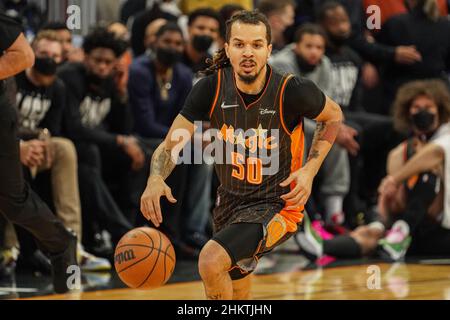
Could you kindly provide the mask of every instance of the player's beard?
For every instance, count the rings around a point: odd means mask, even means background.
[[[242,74],[238,74],[240,80],[247,84],[251,84],[254,83],[261,73],[264,66],[262,66],[256,73],[252,75]]]

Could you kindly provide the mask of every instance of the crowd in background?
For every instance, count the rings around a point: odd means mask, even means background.
[[[168,132],[172,122],[183,107],[187,95],[216,51],[225,46],[225,22],[236,12],[243,9],[258,9],[266,15],[272,29],[273,52],[269,62],[277,70],[308,78],[342,107],[345,119],[336,142],[317,176],[307,210],[311,224],[326,242],[313,254],[340,257],[356,256],[372,252],[385,232],[379,228],[380,204],[378,187],[386,175],[399,170],[398,157],[408,159],[431,139],[433,134],[450,119],[450,100],[448,92],[450,64],[450,26],[447,0],[260,0],[208,1],[146,1],[142,0],[98,1],[98,24],[84,37],[81,47],[74,43],[74,34],[63,21],[49,21],[39,7],[26,1],[3,1],[3,10],[23,25],[36,57],[35,65],[9,81],[9,92],[17,107],[21,158],[25,176],[32,187],[46,202],[67,227],[75,231],[79,239],[79,259],[83,270],[109,270],[114,244],[131,228],[151,224],[140,215],[140,197],[145,187],[152,153]],[[163,230],[174,243],[178,259],[196,259],[201,248],[211,236],[211,211],[214,205],[218,182],[212,165],[205,164],[178,165],[167,181],[178,203],[172,205],[162,198]],[[5,258],[3,263],[13,263],[19,268],[50,272],[50,264],[34,243],[27,231],[13,226],[0,216],[0,248]],[[438,250],[420,226],[423,241],[414,248],[421,253],[450,254],[449,241]],[[406,202],[409,212],[426,212],[437,196],[447,200],[450,188],[431,195],[418,204]],[[381,29],[369,30],[367,8],[376,4],[381,11]],[[423,111],[427,103],[437,107],[427,113],[436,115],[432,126],[424,115],[414,122],[413,106]],[[313,120],[304,119],[307,144],[311,142],[315,127]],[[405,219],[412,233],[422,223],[417,214],[411,220]],[[410,188],[410,199],[425,194],[427,189]],[[443,229],[437,244],[449,238],[449,231]],[[411,149],[396,147],[406,140]],[[432,210],[436,218],[445,208]]]

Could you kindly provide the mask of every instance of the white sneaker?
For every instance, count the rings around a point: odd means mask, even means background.
[[[107,259],[103,258],[97,257],[85,251],[82,245],[78,243],[77,253],[77,257],[80,267],[82,271],[104,271],[111,270],[111,265],[110,263]]]
[[[307,214],[304,215],[303,224],[304,224],[303,231],[299,230],[294,236],[294,239],[305,254],[306,253],[308,258],[317,259],[323,257],[323,239],[316,232],[312,227],[311,222]]]
[[[388,233],[386,237],[380,240],[379,243],[392,260],[397,261],[403,259],[408,249],[411,242],[411,236],[409,235],[410,231],[409,226],[405,221],[401,220],[395,222],[391,229]]]

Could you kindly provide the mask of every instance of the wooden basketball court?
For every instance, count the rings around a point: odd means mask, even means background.
[[[382,264],[350,266],[278,273],[265,275],[258,275],[254,277],[254,285],[252,289],[253,298],[263,300],[311,300],[332,299],[353,300],[357,299],[368,300],[417,299],[450,299],[450,265],[430,265],[426,263],[421,264]],[[186,282],[182,283],[169,284],[156,290],[146,291],[127,289],[117,289],[100,291],[76,293],[68,295],[56,295],[37,297],[32,299],[58,299],[101,300],[107,299],[118,300],[195,300],[204,299],[203,287],[201,282]]]

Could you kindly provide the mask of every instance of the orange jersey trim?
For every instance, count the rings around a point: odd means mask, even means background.
[[[303,125],[301,122],[294,130],[291,135],[291,153],[292,157],[291,164],[291,173],[300,169],[303,165],[304,143],[304,138]],[[303,216],[304,206],[298,207],[292,210],[287,210],[288,203],[286,207],[280,211],[280,215],[282,215],[287,225],[287,232],[296,232],[297,228],[297,224],[303,220]],[[295,183],[291,183],[290,190],[291,190],[295,187]]]
[[[220,91],[221,85],[221,76],[222,70],[219,70],[218,73],[217,85],[216,88],[215,97],[213,101],[213,103],[210,109],[209,117],[211,118],[211,117],[216,106]]]
[[[283,110],[283,102],[284,92],[288,81],[293,77],[292,73],[291,75],[287,76],[282,85],[282,87],[280,93],[279,101],[280,115],[280,120],[283,128],[288,135],[291,136],[292,133],[288,130],[284,121]]]

